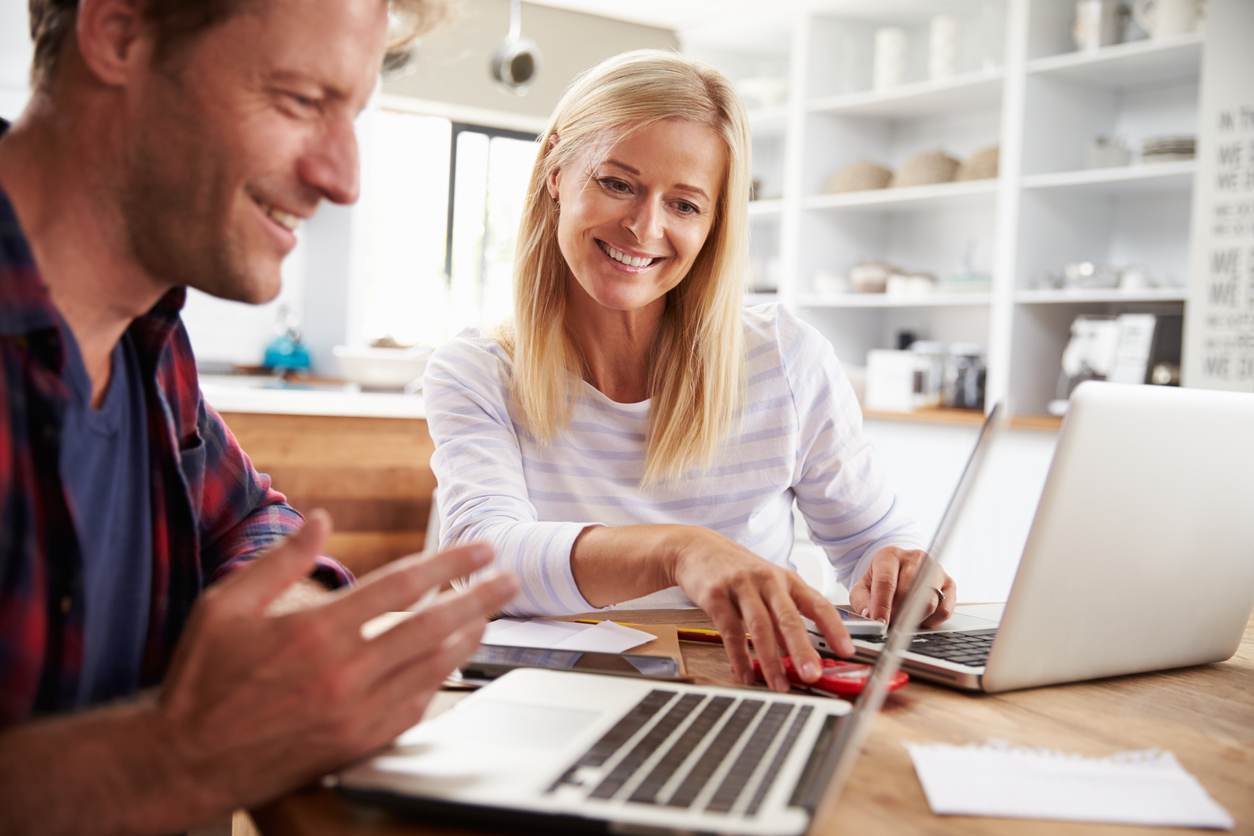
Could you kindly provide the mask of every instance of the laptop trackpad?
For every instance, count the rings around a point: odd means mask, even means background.
[[[486,699],[470,701],[411,729],[397,740],[397,748],[376,760],[376,766],[383,770],[433,777],[507,772],[511,769],[537,766],[537,756],[558,755],[583,733],[601,714],[596,711],[584,711]]]
[[[450,713],[451,734],[464,745],[475,744],[549,750],[563,748],[582,733],[587,726],[599,716],[599,712],[572,710],[566,707],[549,707],[531,704],[486,700],[478,700]]]

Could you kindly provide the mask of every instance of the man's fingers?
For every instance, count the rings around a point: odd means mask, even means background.
[[[301,528],[267,550],[250,563],[231,574],[219,584],[219,596],[226,598],[246,612],[262,613],[294,583],[310,574],[331,530],[331,519],[323,509],[315,509],[308,514]]]
[[[453,579],[469,575],[491,562],[493,551],[487,544],[476,543],[432,555],[418,555],[395,561],[367,575],[356,588],[328,604],[327,609],[337,619],[348,625],[360,625],[381,613],[406,610],[417,603],[427,591]]]
[[[464,591],[447,591],[417,615],[396,626],[369,642],[367,652],[386,662],[391,661],[395,665],[402,665],[422,654],[437,650],[446,638],[462,630],[474,622],[483,622],[517,594],[520,585],[513,574],[499,574],[480,580]]]
[[[386,743],[421,720],[432,691],[439,688],[450,672],[464,662],[480,644],[483,628],[481,624],[467,626],[439,643],[433,643],[433,653],[421,662],[397,668],[375,693],[371,709],[381,718],[386,718],[389,725],[381,742]]]

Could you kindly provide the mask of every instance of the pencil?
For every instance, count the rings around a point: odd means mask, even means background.
[[[698,628],[691,628],[677,627],[677,637],[681,640],[708,643],[723,643],[722,636],[718,631]],[[592,619],[577,619],[578,623],[596,624],[600,621]],[[634,627],[647,626],[633,623],[621,622],[614,622],[623,626]],[[752,636],[745,634],[747,639],[752,643]]]

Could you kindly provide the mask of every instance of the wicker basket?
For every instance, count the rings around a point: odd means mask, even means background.
[[[894,188],[927,185],[951,181],[960,164],[958,160],[938,150],[917,154],[909,159],[892,178],[890,186]]]
[[[997,178],[999,171],[999,145],[994,145],[977,152],[961,164],[954,179],[958,181],[966,181]]]
[[[892,177],[891,171],[863,157],[856,162],[843,167],[830,178],[826,186],[826,193],[833,194],[886,188]]]

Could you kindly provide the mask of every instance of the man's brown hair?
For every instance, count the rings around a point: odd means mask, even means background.
[[[177,48],[196,35],[227,20],[248,4],[266,0],[144,0],[143,15],[156,34],[158,61],[170,56]],[[34,48],[32,71],[32,88],[45,90],[55,76],[60,57],[75,28],[78,0],[29,0],[30,25]],[[393,50],[438,27],[451,15],[451,0],[388,0],[389,10],[388,49]]]

